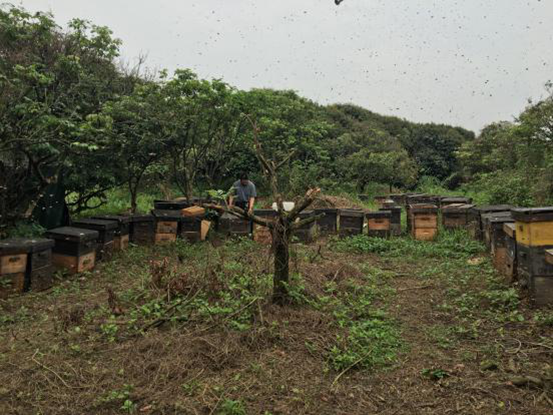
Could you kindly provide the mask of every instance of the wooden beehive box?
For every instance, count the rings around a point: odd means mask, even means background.
[[[391,235],[398,236],[402,234],[401,225],[401,220],[402,208],[393,202],[394,203],[385,203],[383,207],[379,210],[385,210],[391,212],[391,222],[390,229]]]
[[[94,268],[96,260],[96,249],[99,232],[94,230],[72,227],[62,227],[51,230],[46,233],[46,237],[55,241],[55,245],[52,249],[52,263],[55,267],[66,270],[72,274],[88,271]]]
[[[180,211],[193,205],[193,203],[188,201],[184,199],[185,200],[154,200],[154,210],[169,210]]]
[[[334,234],[337,232],[338,224],[338,220],[339,210],[336,208],[315,208],[314,211],[316,215],[324,214],[325,215],[321,218],[316,222],[320,232],[323,234]]]
[[[155,243],[156,224],[154,215],[144,215],[138,214],[130,217],[131,223],[130,231],[131,229],[130,238],[131,242],[138,245],[146,245]]]
[[[506,252],[507,256],[505,265],[504,274],[508,282],[512,283],[516,281],[518,277],[517,247],[516,238],[516,228],[515,223],[511,222],[507,223],[504,223],[503,228],[505,235],[505,241],[507,250]]]
[[[152,213],[155,218],[156,223],[155,240],[155,244],[166,244],[176,241],[180,223],[182,218],[182,213],[178,210],[153,210]]]
[[[367,222],[368,236],[373,237],[388,238],[391,234],[391,228],[392,212],[389,210],[381,210],[376,212],[367,212],[366,216]]]
[[[219,232],[227,236],[238,237],[248,237],[251,235],[253,226],[251,221],[230,214],[226,213],[220,217],[219,222]]]
[[[510,215],[499,215],[501,216],[496,216],[489,219],[489,228],[491,251],[494,266],[496,270],[502,274],[506,274],[506,270],[510,263],[507,242],[508,237],[504,230],[504,225],[508,223],[515,223]]]
[[[5,298],[14,294],[22,293],[29,288],[27,277],[27,268],[28,258],[30,254],[30,246],[21,239],[8,239],[0,241],[0,298]]]
[[[444,228],[449,229],[453,229],[466,228],[469,223],[469,211],[475,205],[467,204],[448,204],[450,205],[443,206],[441,210],[442,216],[442,224]]]
[[[365,222],[365,212],[360,209],[339,209],[339,235],[343,237],[362,234]]]
[[[73,221],[72,226],[79,228],[98,231],[98,238],[96,250],[96,260],[98,261],[111,259],[114,248],[114,239],[116,230],[118,226],[117,222],[109,220],[97,219],[81,219],[79,220]]]
[[[438,208],[435,204],[419,203],[410,206],[411,224],[411,234],[416,240],[429,241],[436,238],[438,231]]]
[[[303,243],[311,243],[316,239],[317,235],[317,225],[315,221],[308,224],[301,226],[299,229],[295,230],[293,236]],[[315,215],[314,211],[310,210],[301,212],[297,220],[299,221],[307,219]]]
[[[97,219],[113,221],[117,223],[117,227],[114,233],[113,247],[114,251],[121,251],[127,249],[129,244],[130,238],[130,229],[131,219],[129,216],[117,215],[104,215],[100,216],[95,216],[92,218]]]
[[[450,205],[456,204],[460,204],[464,205],[468,204],[472,204],[472,198],[466,197],[442,197],[440,201],[441,208],[443,208]]]
[[[525,209],[512,209],[512,213],[516,227],[517,251],[519,278],[525,281],[530,291],[531,298],[536,305],[546,305],[553,304],[553,265],[547,261],[547,251],[553,248],[553,207]]]
[[[469,221],[469,225],[468,227],[470,235],[475,239],[479,240],[483,240],[484,236],[482,222],[482,214],[491,213],[510,211],[513,207],[510,205],[479,205],[471,208],[468,215]]]
[[[504,212],[498,212],[486,213],[481,215],[482,229],[483,239],[488,250],[492,251],[492,239],[493,235],[492,223],[503,219],[507,222],[514,222],[510,211],[506,211]],[[502,224],[501,229],[502,231]]]
[[[253,228],[253,237],[256,242],[263,244],[268,245],[272,244],[272,237],[271,230],[267,227],[254,223]],[[274,221],[277,216],[277,212],[272,209],[254,209],[254,215],[264,219],[270,220]]]
[[[178,233],[181,238],[186,240],[190,242],[197,242],[202,240],[203,230],[207,229],[205,225],[210,223],[204,220],[202,216],[186,216],[181,218]],[[204,233],[207,234],[207,231]]]

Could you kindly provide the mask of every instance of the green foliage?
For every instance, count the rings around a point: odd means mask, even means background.
[[[242,401],[236,400],[225,399],[221,404],[216,414],[221,415],[246,415],[246,410]]]

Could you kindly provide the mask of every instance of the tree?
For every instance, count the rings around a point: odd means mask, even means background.
[[[268,159],[259,138],[261,129],[248,117],[252,125],[253,136],[256,154],[270,185],[272,194],[277,206],[277,215],[275,220],[266,219],[234,206],[233,207],[210,204],[204,206],[252,221],[271,230],[272,238],[272,250],[274,254],[273,297],[273,302],[282,305],[289,301],[288,289],[289,281],[289,264],[290,256],[289,251],[290,241],[293,231],[319,219],[322,215],[313,216],[302,220],[298,220],[300,213],[307,209],[314,201],[320,192],[318,188],[309,189],[304,196],[297,201],[294,208],[288,212],[284,210],[283,195],[279,188],[278,171],[288,160],[288,156],[278,162]]]

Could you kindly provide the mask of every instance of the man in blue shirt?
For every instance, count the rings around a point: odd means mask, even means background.
[[[255,184],[250,181],[247,174],[243,173],[240,177],[240,180],[236,181],[233,185],[233,190],[234,194],[229,195],[229,206],[235,206],[240,208],[251,213],[254,207],[255,199],[257,197],[256,188]]]

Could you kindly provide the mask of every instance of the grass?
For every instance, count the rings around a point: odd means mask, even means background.
[[[417,413],[440,414],[452,407],[468,413],[501,413],[507,407],[514,413],[550,414],[547,400],[538,399],[544,390],[517,388],[507,385],[515,366],[517,375],[541,376],[551,358],[553,315],[550,310],[531,310],[520,291],[505,284],[492,267],[482,245],[460,232],[441,232],[436,242],[421,242],[405,237],[382,240],[365,236],[323,240],[314,245],[294,245],[291,264],[290,305],[281,308],[270,303],[272,259],[268,249],[249,240],[227,241],[218,248],[209,243],[191,244],[180,241],[170,246],[132,247],[90,273],[70,278],[59,275],[55,287],[46,293],[32,293],[0,302],[0,413],[108,413],[121,414],[154,413],[274,414],[281,413]]]

